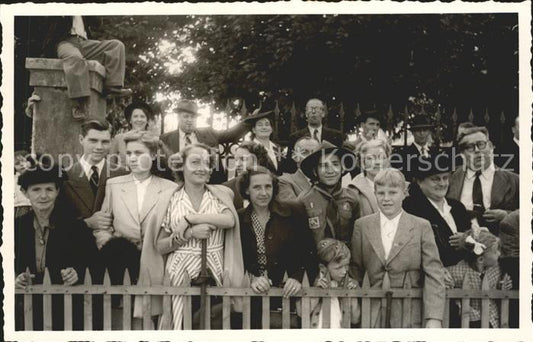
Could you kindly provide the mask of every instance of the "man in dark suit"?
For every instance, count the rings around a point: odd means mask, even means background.
[[[184,100],[179,102],[176,110],[178,115],[178,129],[164,134],[160,138],[169,150],[175,154],[183,150],[186,146],[196,143],[202,143],[214,148],[218,151],[219,144],[232,142],[236,142],[251,129],[250,121],[246,118],[231,129],[220,131],[215,131],[212,127],[201,128],[197,128],[198,108],[195,102],[188,100]],[[219,156],[217,169],[213,173],[210,180],[211,184],[219,184],[227,181],[227,175]],[[170,160],[176,157],[170,156]]]
[[[413,161],[421,156],[428,158],[427,157],[438,152],[437,148],[429,144],[429,140],[434,126],[426,115],[417,115],[409,122],[409,129],[412,133],[415,141],[410,145],[405,147],[400,151],[402,171],[406,177],[409,182],[412,176],[411,170],[413,165]],[[392,166],[396,167],[399,165],[394,165]]]
[[[509,213],[519,208],[519,176],[512,172],[495,168],[493,161],[493,146],[489,138],[487,129],[483,127],[473,127],[464,129],[458,137],[458,145],[465,163],[453,173],[450,180],[450,186],[447,197],[461,201],[465,206],[475,217],[479,225],[487,227],[493,234],[498,235],[500,221]]]
[[[100,212],[105,193],[105,185],[108,178],[121,175],[126,174],[127,170],[115,165],[110,165],[106,159],[108,154],[110,145],[111,137],[108,124],[97,120],[85,121],[81,126],[81,133],[79,139],[83,150],[83,154],[80,158],[67,172],[68,179],[64,182],[61,198],[61,204],[67,208],[76,217],[80,219],[84,219],[85,223],[92,229],[101,229],[111,226],[112,216],[107,213]]]
[[[519,143],[519,117],[516,117],[514,124],[511,129],[513,134],[512,138],[507,140],[501,145],[496,147],[495,152],[495,164],[503,169],[519,174],[519,162],[520,158]]]
[[[470,216],[462,203],[456,200],[445,198],[448,189],[452,163],[449,156],[445,154],[437,154],[426,158],[422,157],[414,161],[412,172],[413,180],[409,188],[409,196],[404,199],[403,207],[408,213],[425,219],[430,222],[435,238],[440,258],[444,266],[454,265],[464,258],[465,250],[459,250],[451,244],[450,237],[460,237],[463,233],[471,228]]]
[[[306,105],[305,113],[307,122],[307,127],[291,134],[290,139],[289,147],[292,151],[297,140],[304,136],[309,136],[320,142],[326,140],[335,145],[340,147],[345,139],[344,134],[340,131],[322,126],[322,122],[326,114],[324,103],[318,99],[310,99]]]

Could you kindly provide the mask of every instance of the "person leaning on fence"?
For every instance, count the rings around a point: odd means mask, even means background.
[[[146,285],[163,285],[164,267],[164,258],[155,248],[158,229],[161,225],[171,197],[178,186],[173,181],[157,176],[166,166],[159,154],[160,140],[146,131],[136,133],[131,133],[125,136],[126,153],[126,163],[131,172],[130,174],[113,178],[107,181],[104,199],[101,210],[112,217],[111,225],[93,231],[100,254],[99,258],[101,266],[109,271],[110,279],[112,284],[122,284],[125,270],[128,269],[132,284]],[[140,329],[143,315],[142,297],[135,297],[133,329]],[[162,312],[162,300],[160,296],[152,296],[151,311],[151,316],[159,316]],[[120,303],[114,302],[115,309]]]
[[[57,166],[37,163],[20,176],[18,181],[22,192],[30,201],[33,210],[15,220],[15,288],[23,288],[31,284],[42,284],[45,276],[45,269],[48,269],[51,283],[71,286],[83,282],[86,268],[96,256],[96,250],[91,232],[82,220],[77,220],[70,212],[61,210],[55,203],[63,181],[60,170]],[[52,330],[63,330],[64,318],[64,307],[62,295],[53,295],[52,300]],[[43,297],[34,295],[32,303],[33,309],[33,330],[43,330]],[[82,304],[81,298],[73,297],[73,329],[78,330],[83,328]],[[17,301],[15,318],[16,322],[16,330],[23,330],[24,310],[22,301]]]
[[[189,286],[184,284],[185,278],[192,279],[192,284],[197,285],[203,280],[200,276],[201,268],[201,246],[203,240],[207,245],[207,264],[209,276],[208,284],[218,286],[243,287],[244,273],[238,216],[233,205],[233,191],[222,185],[207,185],[216,160],[209,146],[202,144],[191,144],[180,153],[181,167],[178,173],[183,182],[171,198],[165,217],[157,235],[156,248],[166,259],[165,271],[169,274],[171,286]],[[172,316],[169,320],[161,320],[160,329],[182,329],[184,311],[184,296],[172,296]],[[237,311],[242,310],[238,298],[233,298],[233,309]],[[220,315],[215,315],[218,321],[211,323],[212,329],[221,326]],[[196,296],[193,300],[193,311],[199,307]],[[199,323],[197,319],[193,318],[193,324]]]
[[[248,206],[249,202],[241,196],[238,185],[238,181],[247,168],[261,166],[265,167],[275,175],[276,170],[270,159],[266,150],[263,145],[250,141],[241,142],[236,149],[234,155],[235,177],[223,183],[224,186],[226,186],[232,190],[234,194],[234,204],[236,211],[242,208]]]
[[[310,189],[312,185],[309,178],[303,173],[300,167],[303,160],[304,159],[320,147],[320,143],[316,140],[308,136],[305,136],[298,139],[295,144],[294,149],[292,152],[292,160],[297,164],[297,170],[293,173],[285,173],[278,178],[279,182],[279,186],[278,199],[286,201],[294,201],[302,192],[306,192]]]
[[[432,228],[439,253],[440,259],[445,267],[456,264],[464,258],[465,251],[459,242],[465,232],[471,228],[471,217],[462,203],[456,200],[445,197],[449,187],[449,180],[452,168],[451,156],[445,153],[431,154],[428,158],[420,157],[412,160],[411,167],[412,182],[409,188],[409,195],[403,202],[403,207],[408,213],[428,220]]]
[[[335,146],[325,140],[321,144],[320,149],[311,154],[302,161],[301,170],[311,181],[314,185],[306,193],[301,193],[297,200],[304,204],[307,215],[309,228],[316,243],[326,237],[331,237],[342,241],[349,245],[353,230],[353,224],[360,214],[358,193],[351,189],[341,188],[341,177],[355,166],[355,155],[348,150]]]
[[[278,187],[277,179],[269,169],[260,166],[249,168],[242,176],[239,182],[239,186],[242,197],[250,200],[250,206],[238,210],[241,232],[241,238],[245,270],[249,275],[252,290],[256,293],[266,293],[272,286],[283,288],[284,297],[294,296],[300,292],[305,271],[312,282],[317,274],[316,248],[307,224],[304,210],[300,203],[279,202],[276,198]],[[252,302],[252,328],[261,328],[261,297],[253,297]],[[277,298],[272,298],[270,309],[275,310],[281,307],[281,301]],[[276,315],[272,315],[271,320],[271,328],[281,328],[281,321],[276,321]],[[295,327],[300,324],[291,319],[291,325]],[[283,280],[286,272],[289,279]]]
[[[378,211],[378,206],[374,191],[374,178],[379,171],[390,166],[391,146],[386,140],[379,139],[364,141],[359,145],[357,150],[361,164],[361,172],[352,180],[344,184],[346,177],[350,177],[348,174],[343,177],[343,186],[355,191],[359,196],[360,218],[374,213]]]
[[[508,213],[519,208],[519,176],[512,172],[501,169],[495,168],[493,160],[493,145],[489,138],[488,130],[484,127],[471,127],[463,130],[458,137],[458,145],[464,160],[464,165],[456,169],[450,179],[450,185],[447,197],[461,201],[470,212],[474,215],[478,225],[487,227],[494,235],[499,235],[499,223]]]
[[[331,288],[339,288],[354,289],[358,287],[357,282],[349,276],[348,272],[351,258],[350,249],[342,242],[331,238],[327,238],[320,241],[317,246],[317,254],[320,262],[319,267],[320,271],[318,276],[315,281],[315,286],[326,289]],[[322,299],[312,298],[311,303],[312,312],[311,315],[311,328],[323,328],[324,312]],[[331,297],[330,320],[329,328],[341,328],[342,313],[338,297]],[[360,321],[360,306],[357,298],[352,298],[351,301],[350,323],[352,327],[356,326]]]
[[[124,109],[124,116],[129,128],[127,132],[116,134],[112,139],[109,152],[111,162],[122,166],[126,166],[126,145],[124,139],[126,134],[135,133],[142,131],[147,131],[150,124],[154,119],[154,115],[152,110],[149,105],[143,102],[133,102]]]
[[[361,285],[366,274],[372,288],[403,288],[407,286],[414,288],[422,288],[422,303],[418,300],[413,300],[410,317],[403,319],[402,299],[394,299],[383,308],[381,299],[371,301],[370,327],[414,328],[423,326],[421,320],[423,306],[426,328],[441,328],[445,302],[444,271],[438,252],[431,226],[427,220],[409,214],[402,210],[402,202],[406,195],[406,183],[404,175],[398,169],[388,168],[379,172],[374,179],[375,191],[380,212],[360,218],[355,222],[351,248],[352,258],[351,273]],[[380,321],[381,310],[390,310],[390,322]]]
[[[469,252],[465,258],[456,265],[450,266],[446,268],[446,286],[450,288],[463,288],[466,282],[466,288],[481,290],[483,282],[487,282],[489,289],[497,289],[510,290],[512,287],[512,281],[508,274],[503,275],[498,263],[498,259],[500,255],[500,241],[496,236],[489,232],[487,228],[474,225],[470,231],[465,235],[465,245]],[[469,315],[471,328],[481,328],[481,299],[471,299]],[[499,307],[495,300],[491,299],[489,303],[489,326],[492,328],[499,328]],[[450,327],[459,327],[458,323],[451,320]],[[460,304],[458,301],[457,304],[460,310]]]

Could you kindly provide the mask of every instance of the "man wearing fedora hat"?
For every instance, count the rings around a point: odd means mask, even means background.
[[[412,182],[409,188],[409,196],[404,199],[403,207],[408,213],[425,219],[430,222],[434,235],[440,258],[445,267],[457,264],[465,255],[465,251],[459,249],[459,240],[463,233],[471,228],[471,218],[463,204],[457,200],[445,197],[447,193],[453,164],[450,156],[444,153],[439,153],[427,157],[416,158],[412,165]]]
[[[406,180],[410,181],[412,176],[411,171],[413,165],[413,161],[421,156],[426,158],[433,154],[437,153],[438,151],[436,147],[430,145],[430,138],[432,130],[434,127],[427,115],[417,115],[409,121],[409,130],[413,133],[414,140],[412,144],[404,148],[399,152],[400,160],[396,160],[392,163],[394,167],[400,168],[400,167],[406,178]]]
[[[327,141],[323,141],[319,149],[308,156],[303,160],[300,167],[305,176],[309,178],[313,185],[308,191],[300,194],[297,199],[303,203],[307,213],[309,225],[316,244],[324,238],[330,237],[345,242],[349,247],[351,239],[355,220],[360,216],[359,199],[358,195],[354,190],[341,187],[341,177],[355,167],[356,161],[355,155],[349,150],[335,146]]]
[[[198,108],[197,104],[193,101],[189,100],[183,100],[178,103],[176,111],[178,115],[178,129],[164,134],[160,138],[171,152],[175,154],[183,150],[186,146],[196,143],[202,143],[214,148],[218,149],[219,144],[237,141],[249,131],[251,127],[250,119],[246,118],[241,122],[232,128],[224,131],[215,131],[212,127],[197,128]],[[227,176],[220,158],[218,158],[218,166],[211,176],[210,183],[219,184],[227,180]]]

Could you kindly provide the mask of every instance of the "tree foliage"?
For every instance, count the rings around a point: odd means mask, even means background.
[[[183,96],[214,104],[217,109],[225,109],[229,100],[238,105],[245,101],[249,109],[262,103],[264,107],[273,107],[276,100],[283,114],[288,112],[294,102],[300,108],[310,96],[325,99],[331,111],[338,112],[340,103],[344,106],[348,128],[357,103],[363,106],[375,105],[401,112],[408,103],[408,98],[423,93],[440,105],[444,117],[456,108],[461,122],[472,108],[476,112],[488,110],[492,116],[504,111],[511,116],[516,115],[518,98],[518,35],[516,14],[425,14],[421,15],[297,15],[123,16],[106,16],[103,20],[104,25],[95,34],[99,39],[118,38],[127,46],[127,84],[135,89],[137,97],[154,100],[155,94],[165,95],[178,92]],[[161,102],[162,109],[173,105],[169,102]],[[22,47],[17,59],[26,55]]]

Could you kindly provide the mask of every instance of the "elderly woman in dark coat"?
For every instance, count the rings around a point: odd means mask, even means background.
[[[38,164],[20,176],[19,183],[21,190],[31,203],[32,211],[20,217],[15,220],[15,288],[23,288],[30,284],[42,284],[46,267],[49,273],[52,284],[61,284],[69,286],[81,283],[85,272],[85,267],[89,265],[90,260],[94,260],[96,255],[96,247],[91,232],[82,220],[77,220],[56,206],[56,201],[62,182],[59,168],[51,165],[42,165]],[[52,297],[52,328],[56,330],[63,329],[63,299],[61,295]],[[33,330],[43,330],[43,323],[42,296],[34,295],[33,300]],[[21,302],[17,302],[16,313],[16,330],[23,329],[22,322],[23,318]],[[81,329],[81,318],[75,298],[74,303],[74,329]]]
[[[305,210],[297,203],[281,203],[276,200],[277,190],[277,178],[266,168],[259,166],[247,170],[242,176],[240,182],[240,191],[242,196],[250,201],[250,205],[238,211],[239,219],[241,226],[241,239],[245,272],[249,273],[252,290],[256,293],[265,293],[273,286],[283,288],[285,297],[296,295],[301,289],[304,273],[307,272],[311,283],[317,274],[318,266],[316,255],[316,248],[305,218]],[[252,327],[258,328],[261,321],[260,303],[259,299],[252,302]],[[288,279],[284,282],[284,273],[288,273]],[[273,302],[272,307],[280,304]]]
[[[444,266],[455,265],[465,257],[465,250],[460,247],[463,233],[471,228],[471,219],[462,203],[445,197],[449,187],[449,180],[451,168],[451,160],[448,155],[440,153],[426,158],[422,157],[413,160],[411,173],[414,179],[409,189],[409,196],[403,201],[403,208],[409,213],[427,220],[431,223],[440,258]]]

